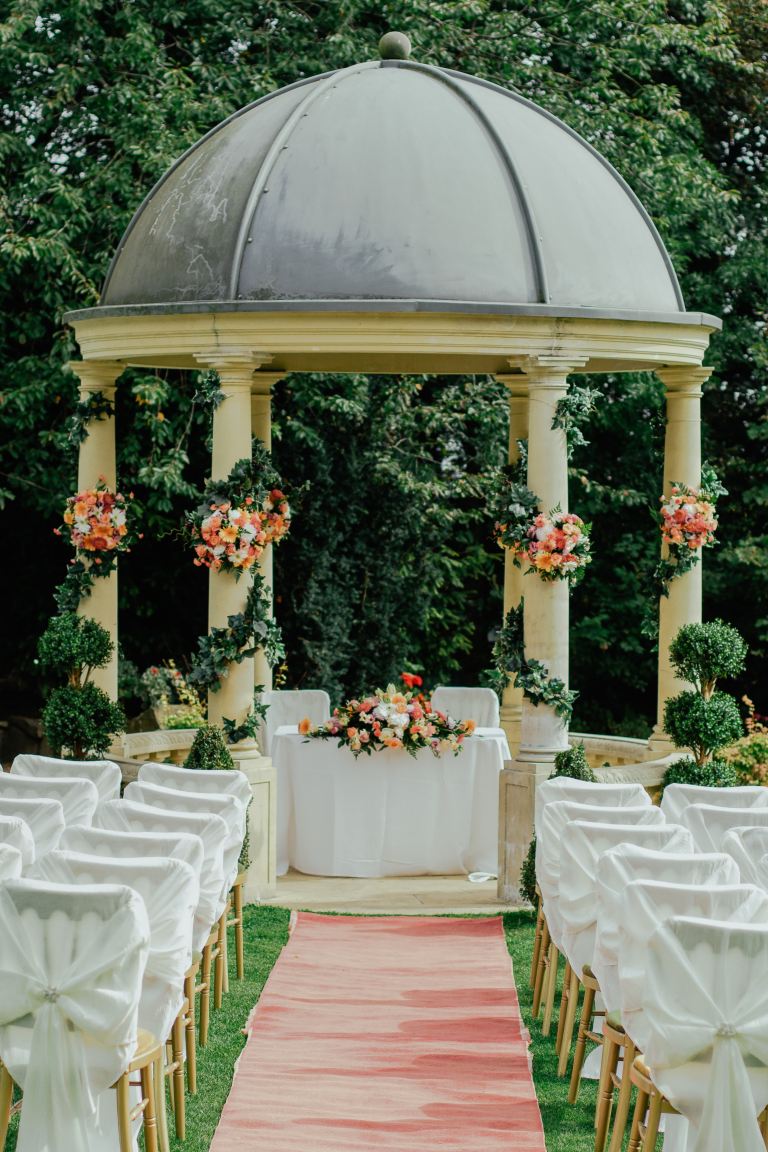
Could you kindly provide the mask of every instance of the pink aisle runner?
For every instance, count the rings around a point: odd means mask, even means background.
[[[339,1152],[378,1149],[396,1152],[484,1152],[546,1149],[528,1058],[527,1035],[521,1019],[500,918],[477,920],[405,917],[396,918],[332,917],[300,913],[290,940],[274,968],[250,1022],[250,1035],[238,1064],[233,1086],[211,1146],[211,1152]]]

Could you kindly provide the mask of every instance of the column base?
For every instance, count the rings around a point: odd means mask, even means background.
[[[242,754],[237,746],[231,750],[233,756],[249,782],[253,798],[249,810],[248,820],[250,839],[250,862],[244,888],[244,899],[246,903],[257,903],[274,898],[277,892],[276,863],[277,832],[276,771],[270,758],[262,756],[257,747]]]
[[[505,903],[520,904],[524,902],[520,890],[520,876],[533,834],[535,792],[538,786],[551,775],[553,761],[537,762],[523,761],[518,758],[501,772],[499,780],[499,854],[497,895]]]
[[[652,759],[658,759],[672,754],[675,750],[674,745],[660,724],[657,723],[654,727],[648,742],[649,749],[652,754]],[[684,756],[683,751],[679,755]]]

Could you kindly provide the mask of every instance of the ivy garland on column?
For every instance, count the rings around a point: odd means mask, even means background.
[[[214,627],[198,640],[188,681],[201,690],[218,691],[232,663],[239,663],[263,649],[270,666],[277,664],[285,655],[281,632],[272,615],[271,598],[263,576],[255,567],[268,543],[278,544],[290,532],[291,510],[269,453],[260,441],[254,438],[251,457],[236,462],[226,479],[208,482],[197,507],[186,516],[182,534],[195,551],[195,565],[231,572],[237,580],[244,572],[252,571],[253,584],[248,593],[243,611],[228,616],[226,626]],[[223,718],[223,729],[232,744],[255,735],[266,710],[258,699],[264,687],[258,686],[255,691],[253,709],[242,725]]]
[[[524,695],[536,706],[543,704],[552,708],[554,712],[566,722],[570,721],[578,694],[577,690],[570,690],[560,678],[548,676],[548,669],[541,661],[525,658],[523,622],[524,602],[521,598],[519,605],[508,612],[493,648],[492,661],[501,683],[505,685],[510,675],[514,676],[514,686],[522,689]]]

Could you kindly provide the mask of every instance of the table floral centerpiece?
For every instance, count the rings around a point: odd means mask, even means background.
[[[350,700],[334,710],[330,719],[315,729],[306,717],[299,725],[299,732],[310,739],[337,739],[339,747],[348,747],[355,757],[385,748],[404,749],[414,757],[422,749],[429,748],[436,757],[446,750],[458,756],[465,738],[473,733],[476,725],[474,720],[457,721],[444,712],[432,709],[431,702],[413,689],[415,682],[410,690],[402,691],[391,683],[385,691],[377,690],[368,696]]]

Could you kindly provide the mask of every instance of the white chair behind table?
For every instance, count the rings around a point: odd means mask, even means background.
[[[768,827],[768,807],[738,808],[724,807],[702,804],[694,804],[684,808],[680,822],[691,831],[698,850],[704,852],[721,852],[723,838],[730,829],[742,827]]]
[[[22,854],[19,849],[6,842],[0,842],[0,883],[10,880],[20,878],[22,871]]]
[[[768,984],[764,978],[768,967],[768,926],[764,923],[730,923],[680,916],[661,923],[650,941],[643,1008],[646,1031],[644,1063],[649,1072],[646,1085],[664,1095],[653,1094],[644,1147],[654,1148],[656,1120],[665,1099],[689,1121],[691,1129],[687,1147],[693,1152],[766,1152],[757,1117],[768,1104]]]
[[[768,806],[768,789],[761,786],[743,786],[731,788],[709,787],[679,783],[672,783],[665,786],[660,807],[669,821],[679,823],[684,809],[693,804],[705,804],[717,807],[728,807],[747,808]]]
[[[285,691],[264,691],[260,697],[260,702],[268,707],[267,713],[260,726],[259,735],[259,745],[263,756],[270,756],[272,739],[278,728],[282,726],[297,726],[303,718],[309,718],[313,727],[321,725],[331,716],[330,696],[323,690],[287,690]]]
[[[122,781],[122,773],[118,764],[107,760],[81,761],[73,761],[28,754],[21,754],[16,756],[11,765],[11,772],[19,775],[56,778],[78,778],[90,780],[96,786],[100,802],[118,798]]]
[[[497,694],[491,688],[473,687],[448,687],[438,686],[431,695],[431,703],[434,710],[444,712],[457,721],[472,719],[479,728],[499,728],[500,722],[499,700]]]
[[[22,869],[28,868],[33,862],[35,858],[35,842],[29,826],[23,818],[15,815],[0,814],[0,844],[6,845],[18,851],[22,861]]]
[[[194,997],[200,996],[199,1034],[201,1047],[207,1043],[210,1014],[211,966],[218,959],[219,949],[214,947],[214,930],[218,934],[218,925],[226,906],[225,868],[223,852],[229,833],[226,821],[214,812],[180,808],[164,808],[125,799],[100,805],[93,821],[98,828],[127,832],[140,831],[156,834],[187,832],[198,836],[203,844],[204,858],[200,881],[200,896],[195,914],[193,933],[193,951],[195,958],[185,981],[185,989],[190,1005],[194,1005]],[[195,1092],[196,1062],[193,1022],[187,1029],[187,1071],[190,1091]],[[194,797],[177,794],[179,802]],[[201,977],[200,983],[194,983],[199,970]]]
[[[768,827],[735,827],[728,830],[722,838],[721,849],[733,859],[738,867],[742,882],[755,884],[759,887],[766,888],[768,879],[766,873],[764,860],[768,853]]]
[[[65,828],[64,810],[60,800],[46,799],[7,799],[0,796],[0,816],[16,816],[22,819],[28,827],[33,839],[35,859],[57,847]]]
[[[28,777],[14,773],[0,772],[0,799],[54,799],[60,801],[66,826],[75,825],[90,825],[99,800],[97,788],[93,782],[84,778],[44,777],[32,776]]]
[[[0,887],[0,1058],[5,1066],[0,1075],[0,1145],[4,1144],[13,1078],[24,1092],[17,1147],[22,1152],[52,1149],[113,1152],[117,1146],[116,1113],[122,1115],[121,1130],[129,1127],[127,1070],[140,1071],[143,1095],[148,1102],[144,1115],[147,1152],[157,1150],[152,1069],[160,1056],[160,1046],[152,1036],[140,1035],[137,1049],[139,999],[149,940],[147,916],[141,898],[127,887],[71,887],[18,879]],[[107,1098],[109,1109],[100,1107],[99,1097],[114,1085],[118,1091]],[[103,1117],[113,1118],[112,1131],[104,1131]]]
[[[138,1018],[139,1027],[151,1032],[163,1043],[170,1042],[172,1047],[170,1069],[178,1136],[184,1137],[183,1017],[185,976],[192,962],[192,937],[193,919],[199,896],[199,880],[190,865],[174,858],[103,857],[58,850],[50,853],[32,867],[31,876],[46,882],[73,885],[123,885],[136,891],[144,901],[149,925],[149,951],[142,984]],[[165,1086],[161,1065],[155,1087],[158,1120],[164,1143],[166,1119],[165,1112]]]

